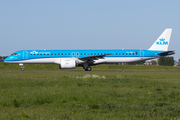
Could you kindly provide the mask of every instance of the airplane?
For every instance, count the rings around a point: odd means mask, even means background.
[[[149,49],[124,49],[96,50],[23,50],[17,51],[12,54],[4,60],[4,62],[9,63],[14,63],[19,64],[20,67],[21,65],[21,70],[24,71],[25,69],[23,65],[26,64],[58,64],[60,69],[72,69],[78,66],[82,66],[86,71],[91,71],[92,69],[90,66],[101,64],[110,63],[124,63],[135,62],[139,61],[152,59],[157,58],[163,56],[171,55],[175,54],[174,50],[168,51],[168,48],[170,40],[172,30],[173,29],[169,28],[164,30],[164,31]]]

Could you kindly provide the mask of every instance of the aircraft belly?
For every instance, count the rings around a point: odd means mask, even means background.
[[[126,63],[130,62],[134,62],[142,60],[151,59],[151,57],[146,57],[142,58],[138,57],[106,57],[105,59],[106,63],[121,63],[128,62]]]
[[[26,60],[14,61],[8,62],[11,63],[18,63],[31,64],[53,64],[56,62],[54,61],[60,60],[58,61],[62,60],[66,60],[73,59],[75,58],[40,58],[38,59],[30,59]]]

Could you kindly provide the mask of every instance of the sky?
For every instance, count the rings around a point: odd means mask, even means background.
[[[156,40],[166,28],[173,28],[169,49],[170,50],[175,50],[176,55],[173,55],[174,59],[180,58],[180,1],[178,0],[107,0],[39,0],[0,0],[0,56],[7,56],[18,50],[37,50],[48,49],[52,50],[63,49],[130,49],[148,49]]]

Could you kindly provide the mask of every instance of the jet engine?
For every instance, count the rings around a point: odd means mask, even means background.
[[[59,66],[60,69],[72,69],[76,67],[76,61],[74,60],[61,60]]]

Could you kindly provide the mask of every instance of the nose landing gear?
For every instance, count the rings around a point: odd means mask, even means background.
[[[25,69],[23,65],[24,64],[19,64],[20,67],[21,65],[21,71],[24,71]]]

